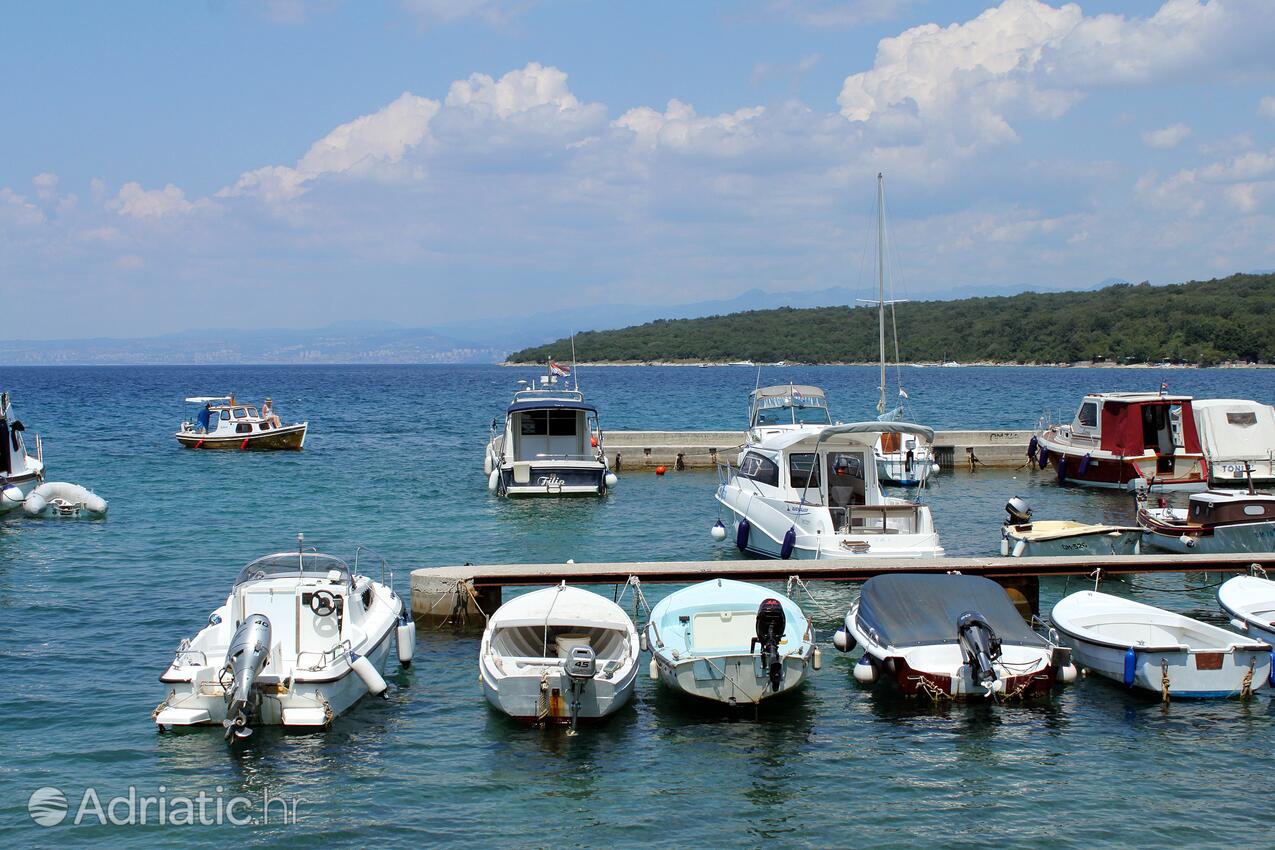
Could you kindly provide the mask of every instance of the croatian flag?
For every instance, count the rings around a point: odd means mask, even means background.
[[[549,367],[551,374],[561,377],[565,377],[570,375],[570,369],[566,367],[562,366],[551,360],[549,364]]]

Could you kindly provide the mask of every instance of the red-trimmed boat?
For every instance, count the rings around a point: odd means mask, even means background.
[[[1041,470],[1053,463],[1059,482],[1099,487],[1130,488],[1140,483],[1165,489],[1204,489],[1208,479],[1207,463],[1201,447],[1190,396],[1149,393],[1108,392],[1085,395],[1071,424],[1047,426],[1033,441],[1031,449]]]

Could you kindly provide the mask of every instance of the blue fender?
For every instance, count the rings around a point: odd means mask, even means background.
[[[782,543],[780,556],[782,560],[789,560],[795,545],[796,537],[796,530],[794,525],[785,534]]]
[[[1057,478],[1059,484],[1064,484],[1066,480],[1067,468],[1067,461],[1066,457],[1060,457],[1055,463]]]
[[[1091,461],[1091,453],[1086,453],[1081,459],[1078,466],[1078,474],[1083,477],[1086,473]]]
[[[1027,455],[1030,460],[1036,456],[1039,444],[1038,438],[1034,435],[1030,439],[1027,451]]]
[[[1133,647],[1127,649],[1124,660],[1123,675],[1123,682],[1127,687],[1132,687],[1135,677],[1137,661],[1137,654]]]
[[[1041,446],[1039,450],[1038,459],[1038,467],[1042,470],[1047,468],[1050,454],[1047,447]]]
[[[745,551],[748,545],[750,529],[750,524],[749,519],[745,518],[740,520],[737,526],[736,543],[737,548],[741,551]]]

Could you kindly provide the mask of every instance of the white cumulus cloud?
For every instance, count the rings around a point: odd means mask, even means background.
[[[1165,127],[1141,133],[1141,139],[1146,146],[1155,149],[1165,150],[1175,148],[1191,135],[1191,128],[1182,123],[1176,123]]]
[[[1275,96],[1267,96],[1260,99],[1258,109],[1258,115],[1265,118],[1275,119]]]
[[[163,189],[145,190],[137,181],[124,184],[108,206],[120,215],[140,219],[157,219],[188,213],[194,209],[194,205],[186,199],[184,191],[169,182]]]

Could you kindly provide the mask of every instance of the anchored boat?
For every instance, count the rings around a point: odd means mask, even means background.
[[[44,482],[30,492],[23,503],[23,511],[28,517],[63,518],[91,518],[95,519],[104,517],[108,508],[107,501],[90,490],[82,486],[66,482]]]
[[[848,652],[861,645],[864,653],[854,670],[855,679],[867,685],[884,679],[907,696],[925,695],[938,699],[974,697],[1027,697],[1047,694],[1056,683],[1073,681],[1076,673],[1068,651],[1030,629],[1002,587],[988,578],[954,574],[886,574],[868,579],[846,616],[844,626],[833,639],[838,649]]]
[[[1001,555],[1016,557],[1079,555],[1139,555],[1142,530],[1139,526],[1121,526],[1085,523],[1068,520],[1033,520],[1032,510],[1025,500],[1015,496],[1005,506],[1008,517],[1002,526]]]
[[[484,471],[491,491],[503,496],[603,495],[618,483],[618,477],[609,469],[596,407],[586,403],[576,381],[567,389],[558,387],[559,378],[571,376],[571,370],[551,362],[547,374],[541,377],[539,386],[528,386],[522,381],[506,411],[503,427],[493,420],[484,460]]]
[[[198,407],[196,415],[191,419],[182,422],[176,436],[179,443],[185,448],[213,450],[301,450],[304,445],[308,423],[275,424],[275,419],[262,416],[255,405],[238,403],[232,395],[221,397],[191,397],[184,400]]]
[[[1275,582],[1254,576],[1236,576],[1223,583],[1216,594],[1220,606],[1231,619],[1232,625],[1254,638],[1275,646]]]
[[[795,429],[771,435],[745,449],[736,470],[727,463],[718,465],[717,501],[731,512],[737,548],[756,555],[778,559],[936,557],[944,555],[928,507],[916,501],[885,496],[879,481],[873,450],[882,433],[913,434],[931,442],[934,432],[923,426],[897,422],[870,422],[828,426],[812,431]],[[720,525],[713,530],[716,538],[725,539],[725,527]]]
[[[1144,498],[1140,503],[1137,519],[1142,529],[1142,545],[1177,554],[1214,554],[1275,551],[1275,495],[1227,490],[1190,494],[1187,508],[1150,507]]]
[[[503,604],[488,620],[479,648],[479,672],[485,695],[490,705],[516,719],[531,722],[569,723],[573,730],[581,719],[599,719],[618,711],[633,695],[637,669],[638,636],[633,622],[618,605],[595,593],[562,584],[528,593]]]
[[[1191,397],[1154,393],[1110,392],[1085,395],[1071,424],[1048,426],[1032,442],[1039,467],[1044,470],[1052,461],[1059,482],[1099,487],[1127,488],[1136,484],[1164,489],[1203,489],[1207,481],[1206,464],[1195,422]]]
[[[415,646],[415,625],[384,571],[380,583],[357,572],[336,556],[302,551],[260,557],[242,568],[225,603],[211,614],[207,625],[192,639],[182,641],[161,680],[170,691],[152,715],[159,728],[222,724],[228,741],[249,736],[254,725],[323,728],[367,694],[382,695],[388,687],[381,673],[386,658],[394,649],[402,666],[410,664]]]
[[[651,612],[643,639],[652,656],[650,676],[683,693],[730,705],[758,704],[764,699],[793,690],[805,680],[809,668],[819,669],[820,661],[812,624],[796,603],[784,595],[754,584],[726,579],[714,579],[679,590],[660,601]]]
[[[1269,487],[1275,485],[1275,408],[1255,401],[1232,399],[1195,400],[1192,405],[1203,451],[1208,459],[1208,482],[1210,487],[1237,487],[1248,486]]]
[[[1244,696],[1267,686],[1271,675],[1271,645],[1166,610],[1096,591],[1080,591],[1064,598],[1054,606],[1050,618],[1063,643],[1071,648],[1076,664],[1127,686],[1160,693],[1166,700],[1172,697],[1198,698]]]
[[[748,444],[759,442],[770,436],[792,431],[815,432],[832,423],[824,391],[816,386],[789,384],[755,388],[749,395],[748,430],[746,439]]]
[[[24,441],[25,425],[15,417],[8,391],[0,394],[0,514],[4,514],[23,504],[27,496],[43,481],[44,469],[41,440],[37,434],[35,438],[35,455],[29,454]]]

